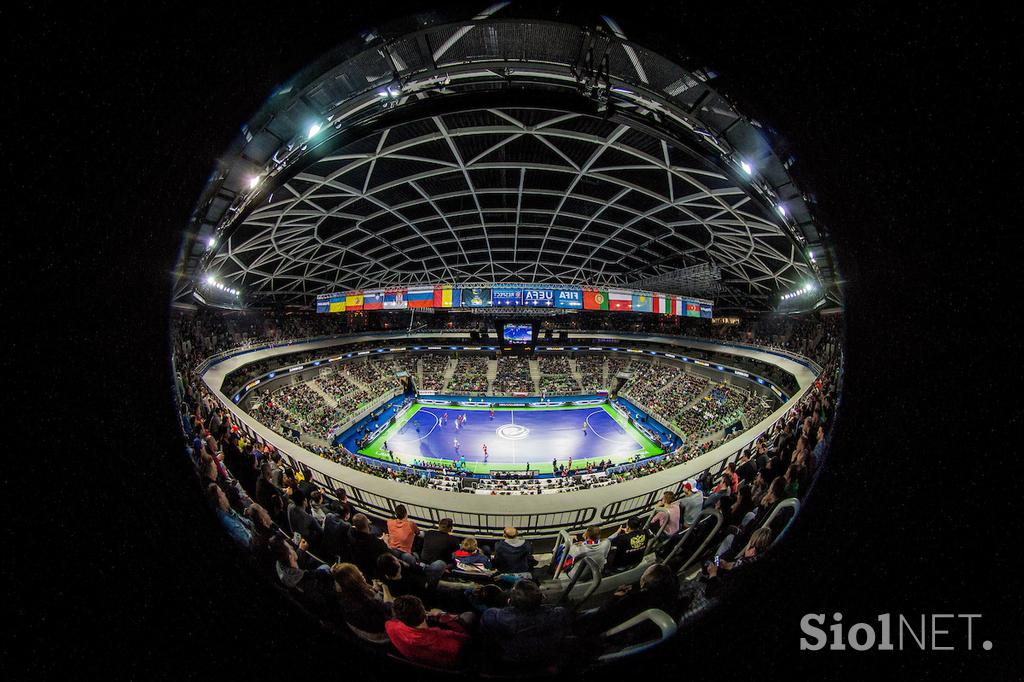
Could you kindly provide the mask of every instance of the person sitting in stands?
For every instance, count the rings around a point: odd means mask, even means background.
[[[334,564],[331,570],[336,586],[337,595],[345,620],[354,627],[367,633],[378,634],[385,634],[385,624],[393,615],[392,604],[393,600],[387,587],[382,585],[380,594],[367,582],[362,572],[356,565],[348,563]]]
[[[720,505],[719,509],[723,514],[723,528],[735,527],[739,527],[744,516],[754,508],[751,489],[749,485],[744,484],[740,488],[737,494],[734,498],[723,498],[719,500]]]
[[[280,524],[283,518],[286,506],[283,494],[273,482],[273,467],[270,461],[264,460],[260,466],[260,476],[256,479],[255,496],[255,501],[264,507],[274,520]]]
[[[543,596],[538,585],[531,581],[523,580],[516,583],[510,591],[508,605],[503,608],[492,608],[485,611],[481,618],[479,630],[487,660],[504,670],[516,670],[543,668],[551,665],[562,652],[562,641],[568,633],[571,621],[571,614],[566,608],[543,605]]]
[[[785,486],[784,493],[785,497],[797,497],[800,490],[800,482],[802,478],[803,467],[799,464],[791,464],[784,475]]]
[[[350,560],[349,534],[352,527],[350,516],[346,507],[337,507],[341,513],[331,512],[326,514],[323,524],[323,536],[320,549],[323,554],[325,560],[332,560],[331,563],[346,561]]]
[[[460,546],[459,540],[452,535],[453,521],[449,518],[444,518],[439,521],[437,529],[427,530],[423,536],[423,543],[421,551],[421,559],[425,565],[440,561],[453,566],[453,554]]]
[[[623,570],[638,565],[642,559],[648,543],[652,535],[649,530],[643,529],[643,520],[639,517],[631,517],[623,526],[616,530],[610,538],[612,552],[610,556],[608,569],[614,571]]]
[[[490,583],[467,589],[463,592],[466,600],[474,612],[481,616],[488,608],[500,608],[504,606],[508,603],[508,593],[496,584]]]
[[[337,614],[331,575],[326,565],[314,565],[308,568],[301,567],[299,556],[291,544],[282,535],[274,535],[268,543],[268,550],[276,561],[276,571],[282,583],[289,588],[301,593],[302,599],[307,605],[315,608],[322,613],[328,612]]]
[[[678,617],[680,609],[679,581],[675,573],[667,564],[655,563],[648,567],[642,575],[637,587],[628,584],[620,587],[613,593],[612,597],[597,609],[581,614],[576,623],[576,631],[588,634],[598,634],[649,609],[656,608],[666,612],[674,618]]]
[[[385,629],[391,642],[402,656],[416,662],[443,668],[455,668],[469,637],[457,618],[438,609],[433,609],[427,613],[421,600],[414,595],[404,595],[395,598],[393,605],[394,619],[386,622]]]
[[[257,503],[253,503],[245,512],[252,524],[252,542],[251,547],[258,562],[265,565],[271,565],[276,558],[272,555],[269,545],[271,539],[277,535],[277,527],[265,509]]]
[[[769,527],[763,527],[755,531],[751,536],[747,545],[735,561],[721,560],[717,566],[713,560],[704,567],[707,575],[705,594],[710,597],[720,592],[732,579],[735,571],[757,560],[770,548],[773,536],[773,530]]]
[[[329,500],[324,504],[326,511],[336,513],[343,517],[351,517],[355,512],[347,496],[347,491],[340,487],[335,489],[335,494],[336,500]]]
[[[322,528],[310,512],[308,500],[302,489],[297,486],[292,488],[291,501],[287,509],[287,516],[290,528],[292,532],[301,534],[310,544],[315,552],[319,550],[323,532]]]
[[[468,537],[463,539],[458,550],[454,552],[454,558],[457,566],[461,564],[473,570],[490,570],[493,568],[490,559],[479,550],[478,544],[476,539],[472,537]]]
[[[704,502],[704,496],[700,489],[694,487],[690,481],[683,484],[683,495],[679,503],[681,510],[681,520],[683,529],[690,527],[696,522],[703,508]]]
[[[563,571],[559,577],[566,579],[571,579],[584,563],[584,558],[591,558],[596,565],[594,570],[599,574],[603,571],[612,544],[606,539],[601,539],[599,526],[593,525],[588,527],[582,535],[578,536],[577,541],[571,546],[569,556],[563,564]]]
[[[736,470],[737,475],[741,482],[751,483],[757,472],[757,465],[748,452],[744,451],[740,456],[739,460],[739,464]],[[759,451],[765,447],[763,441],[757,445]]]
[[[532,546],[530,542],[519,537],[516,528],[510,526],[503,529],[503,539],[496,544],[494,552],[494,568],[499,572],[505,574],[518,574],[529,578],[531,570],[537,563],[532,554]]]
[[[390,552],[384,552],[377,557],[377,574],[381,582],[388,587],[392,595],[396,597],[410,594],[425,599],[430,589],[431,580],[427,572],[417,563],[410,564],[399,559]]]
[[[353,563],[357,566],[364,575],[375,576],[377,568],[377,558],[381,553],[390,551],[383,540],[373,535],[369,520],[365,515],[360,513],[352,517],[352,526],[350,530],[348,539]]]
[[[739,476],[737,470],[736,464],[730,461],[726,466],[724,474],[729,477],[729,492],[734,495],[738,492],[739,482]]]
[[[395,506],[395,516],[387,521],[387,542],[389,547],[399,552],[399,556],[407,561],[415,561],[412,552],[414,540],[419,531],[416,523],[408,518],[407,510],[404,505],[400,504]]]
[[[207,487],[207,496],[216,513],[219,521],[235,542],[246,548],[250,548],[252,544],[252,525],[251,521],[240,516],[232,509],[224,492],[216,483],[209,483]]]
[[[651,524],[656,526],[660,526],[664,524],[664,529],[663,536],[670,537],[676,534],[680,527],[680,521],[681,511],[678,505],[675,501],[675,494],[671,491],[665,491],[660,502],[655,506],[659,509],[652,519]]]

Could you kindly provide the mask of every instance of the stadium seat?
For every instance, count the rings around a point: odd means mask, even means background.
[[[673,618],[659,609],[649,609],[602,633],[601,638],[604,640],[627,631],[645,622],[653,623],[658,629],[660,634],[657,638],[610,651],[600,656],[598,660],[602,662],[608,662],[624,658],[647,650],[672,637],[677,632],[677,624]]]
[[[390,644],[390,639],[386,633],[371,633],[360,629],[350,623],[346,623],[350,631],[358,637],[362,641],[376,645],[385,646]]]

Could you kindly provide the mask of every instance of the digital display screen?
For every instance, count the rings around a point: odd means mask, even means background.
[[[503,328],[503,338],[506,343],[524,345],[531,343],[533,331],[533,325],[528,323],[527,324],[519,323],[506,323]]]
[[[461,299],[463,307],[490,307],[492,304],[491,288],[467,288],[462,290]]]

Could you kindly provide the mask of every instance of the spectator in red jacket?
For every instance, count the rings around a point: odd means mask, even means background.
[[[405,657],[413,661],[442,668],[454,668],[459,661],[460,655],[469,637],[457,618],[438,609],[433,609],[427,614],[421,599],[413,595],[395,597],[393,604],[394,618],[385,624],[385,629],[393,645]]]

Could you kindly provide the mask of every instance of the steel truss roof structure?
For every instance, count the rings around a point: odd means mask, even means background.
[[[692,73],[616,35],[555,23],[492,18],[483,14],[467,22],[440,25],[394,37],[376,37],[327,67],[318,63],[274,98],[246,128],[229,159],[214,175],[196,211],[178,275],[175,300],[217,294],[203,286],[208,277],[240,291],[250,304],[311,303],[318,292],[442,282],[466,284],[489,282],[627,286],[659,281],[687,285],[680,273],[704,272],[701,286],[711,286],[720,307],[768,309],[778,295],[816,281],[830,298],[839,301],[830,250],[812,219],[808,205],[757,126],[706,85],[706,74]]]

